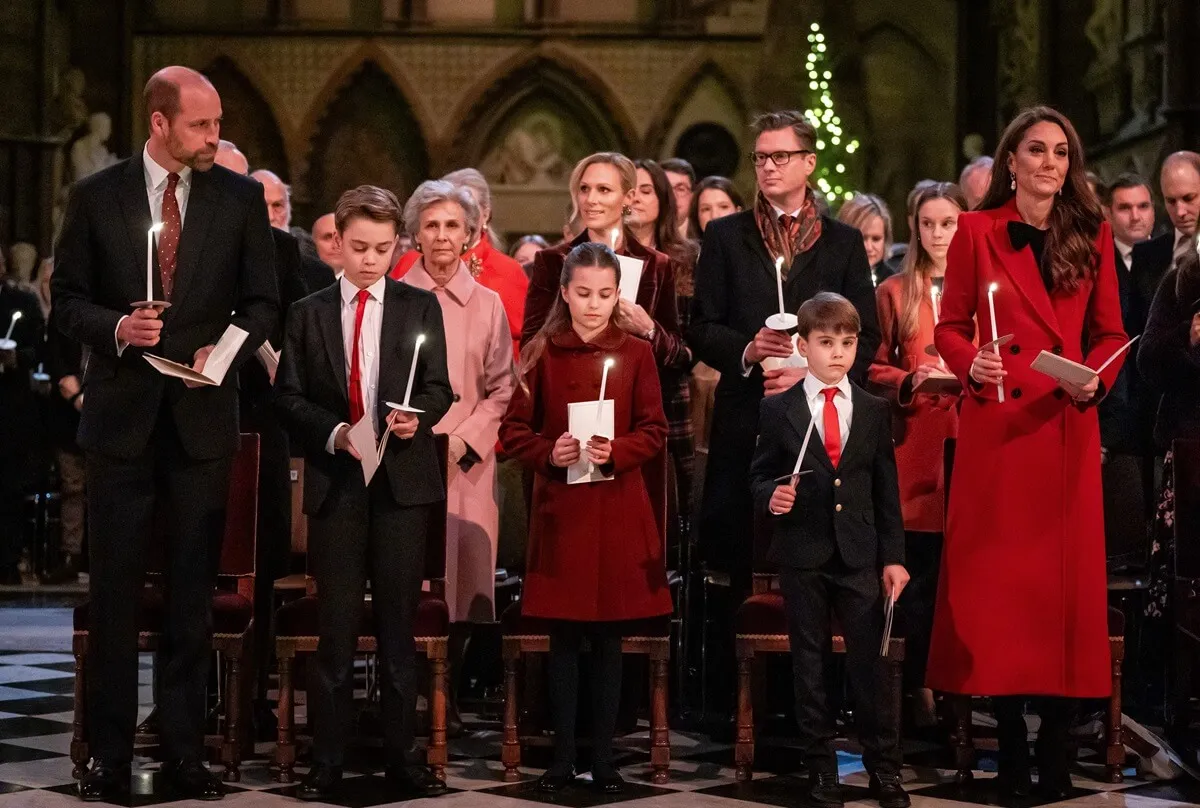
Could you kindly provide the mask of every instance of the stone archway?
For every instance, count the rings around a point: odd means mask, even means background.
[[[291,180],[291,172],[283,137],[271,106],[247,76],[231,58],[223,55],[218,57],[202,70],[220,94],[223,113],[221,132],[222,137],[235,143],[246,156],[252,170],[263,168],[273,171],[286,182]]]

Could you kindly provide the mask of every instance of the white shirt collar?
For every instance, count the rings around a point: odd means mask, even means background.
[[[772,204],[776,219],[788,212]],[[802,210],[802,206],[789,214],[793,218],[797,218]]]
[[[143,149],[143,161],[145,174],[149,189],[157,189],[166,183],[170,172],[165,168],[159,165],[148,153],[148,140]],[[179,172],[179,184],[189,185],[192,168],[185,166]]]
[[[811,404],[813,400],[822,397],[822,391],[830,386],[822,382],[814,375],[810,372],[805,377],[803,382],[806,398]],[[844,375],[840,381],[835,385],[840,392],[848,401],[851,400],[851,386],[848,377]]]
[[[1185,235],[1182,231],[1175,227],[1174,232],[1175,239],[1173,247],[1177,247],[1182,239],[1191,238],[1191,237]]]
[[[1126,265],[1129,265],[1133,248],[1133,245],[1127,244],[1120,240],[1114,237],[1114,241],[1117,251]]]
[[[344,274],[338,279],[343,305],[349,305],[356,297],[360,289],[346,278]],[[381,304],[383,303],[384,295],[384,291],[386,284],[386,276],[379,279],[367,289],[372,298]]]

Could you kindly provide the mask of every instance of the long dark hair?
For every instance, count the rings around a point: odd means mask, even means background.
[[[977,210],[1000,208],[1015,196],[1010,173],[1007,169],[1009,157],[1015,154],[1028,129],[1039,123],[1046,122],[1058,125],[1066,136],[1068,147],[1068,172],[1050,215],[1043,260],[1048,263],[1055,290],[1074,291],[1084,279],[1094,278],[1099,268],[1099,255],[1094,243],[1099,232],[1103,217],[1098,198],[1088,185],[1082,144],[1076,130],[1065,115],[1048,106],[1036,106],[1024,110],[1016,116],[1004,131],[995,153],[991,183]]]
[[[694,187],[693,194],[688,214],[689,231],[692,238],[699,239],[702,235],[702,229],[699,222],[699,206],[702,193],[708,190],[718,190],[724,192],[739,210],[745,207],[743,198],[730,179],[722,176],[713,175],[704,178]]]
[[[547,343],[553,337],[568,330],[571,326],[571,317],[569,307],[560,293],[555,295],[554,300],[541,327],[521,351],[517,375],[518,382],[525,395],[530,394],[526,378],[545,353]],[[573,248],[565,258],[559,280],[559,289],[565,289],[571,282],[575,269],[582,267],[597,267],[611,269],[615,275],[615,285],[619,287],[621,274],[620,264],[615,253],[607,245],[596,242],[585,242]]]
[[[938,199],[944,199],[956,205],[962,211],[968,210],[966,199],[958,185],[947,182],[937,182],[926,187],[918,193],[914,205],[914,222],[911,231],[909,244],[900,268],[901,300],[901,311],[898,327],[900,336],[904,339],[909,339],[918,332],[918,313],[920,304],[927,294],[926,284],[929,278],[933,263],[920,239],[919,223],[920,210],[927,202]]]
[[[678,211],[670,184],[663,168],[655,161],[648,159],[635,160],[635,167],[644,170],[649,174],[659,206],[659,211],[654,230],[655,236],[654,248],[665,254],[675,262],[677,291],[690,294],[692,270],[698,255],[698,247],[694,242],[681,236],[677,227]]]

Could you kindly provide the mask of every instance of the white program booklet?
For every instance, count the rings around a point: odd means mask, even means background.
[[[204,365],[203,371],[199,372],[188,366],[150,354],[144,354],[145,359],[157,370],[164,375],[204,385],[216,386],[222,383],[238,351],[248,335],[247,331],[230,324],[214,348]]]
[[[358,422],[352,425],[347,435],[350,443],[360,455],[364,479],[364,484],[369,485],[381,462],[376,444],[373,424],[371,420],[372,416],[368,412]]]
[[[568,432],[581,442],[581,456],[578,462],[567,468],[567,480],[568,484],[595,482],[614,479],[611,475],[605,476],[598,467],[592,466],[587,458],[586,444],[594,434],[612,439],[614,435],[615,412],[613,399],[606,399],[599,403],[594,400],[582,402],[573,402],[568,404]]]
[[[1127,351],[1139,337],[1135,336],[1113,354],[1098,368],[1094,370],[1087,366],[1050,352],[1042,350],[1032,363],[1031,368],[1047,375],[1059,381],[1065,381],[1078,386],[1084,386],[1101,373],[1117,358]]]
[[[280,352],[274,349],[269,340],[263,343],[256,351],[256,356],[270,375],[273,377],[277,370],[280,356]]]
[[[636,302],[644,265],[643,260],[627,256],[617,255],[621,270],[619,288],[620,298],[630,302]]]

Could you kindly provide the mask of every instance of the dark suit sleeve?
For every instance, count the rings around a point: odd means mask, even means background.
[[[426,343],[422,348],[418,369],[419,377],[414,383],[414,392],[410,403],[414,407],[425,411],[418,418],[422,428],[431,429],[440,421],[452,404],[453,394],[448,374],[445,333],[440,305],[433,294],[421,294],[424,309],[422,313],[422,331],[425,335]]]
[[[689,361],[680,325],[676,289],[674,261],[658,260],[661,282],[656,303],[656,311],[647,313],[655,320],[655,333],[651,345],[656,361],[660,367],[685,367]]]
[[[1191,319],[1188,308],[1180,305],[1176,291],[1177,270],[1171,270],[1163,277],[1151,305],[1147,322],[1138,347],[1137,366],[1146,382],[1155,393],[1188,393],[1195,390],[1200,369],[1200,346],[1193,346],[1190,341]]]
[[[286,240],[286,246],[277,253],[276,276],[281,305],[281,311],[286,312],[290,306],[308,294],[302,275],[302,259],[298,241],[293,238]],[[282,326],[282,316],[279,324]]]
[[[329,436],[343,419],[313,401],[307,370],[308,350],[320,350],[320,335],[316,323],[312,306],[297,306],[290,311],[287,319],[282,349],[274,387],[275,407],[281,421],[292,436],[302,442],[306,453],[315,454],[324,452]]]
[[[861,386],[866,386],[871,364],[882,340],[882,336],[877,315],[875,288],[871,280],[871,270],[861,238],[854,238],[851,243],[848,257],[844,270],[842,294],[854,305],[860,316],[861,326],[857,355],[850,373],[852,380]]]
[[[260,192],[249,195],[247,215],[243,226],[239,278],[239,293],[231,323],[249,333],[231,367],[231,371],[238,369],[269,337],[277,327],[280,314],[280,300],[275,271],[275,250],[264,199]]]
[[[905,559],[904,542],[904,529],[891,424],[892,412],[886,402],[872,402],[877,412],[877,428],[873,475],[873,498],[880,567],[896,564],[903,564]]]
[[[526,295],[521,340],[522,347],[535,335],[544,323],[559,289],[558,276],[562,263],[557,253],[552,250],[542,250],[536,253]]]
[[[740,377],[743,373],[742,359],[747,346],[754,339],[752,334],[748,336],[727,325],[731,300],[727,300],[726,274],[729,270],[729,257],[719,231],[711,226],[706,229],[703,245],[694,275],[694,293],[688,340],[697,358],[722,373]]]
[[[76,184],[71,191],[55,252],[55,266],[51,281],[53,306],[52,317],[54,325],[70,338],[90,347],[93,351],[112,356],[117,356],[115,332],[119,321],[130,312],[110,309],[94,302],[94,290],[98,285],[96,274],[99,268],[93,260],[91,245],[93,224],[91,206],[92,184]]]
[[[769,514],[769,502],[778,484],[776,480],[794,468],[794,459],[787,458],[783,446],[783,430],[787,428],[782,417],[781,409],[775,398],[765,398],[760,405],[760,420],[759,433],[750,469],[749,480],[756,511]]]

